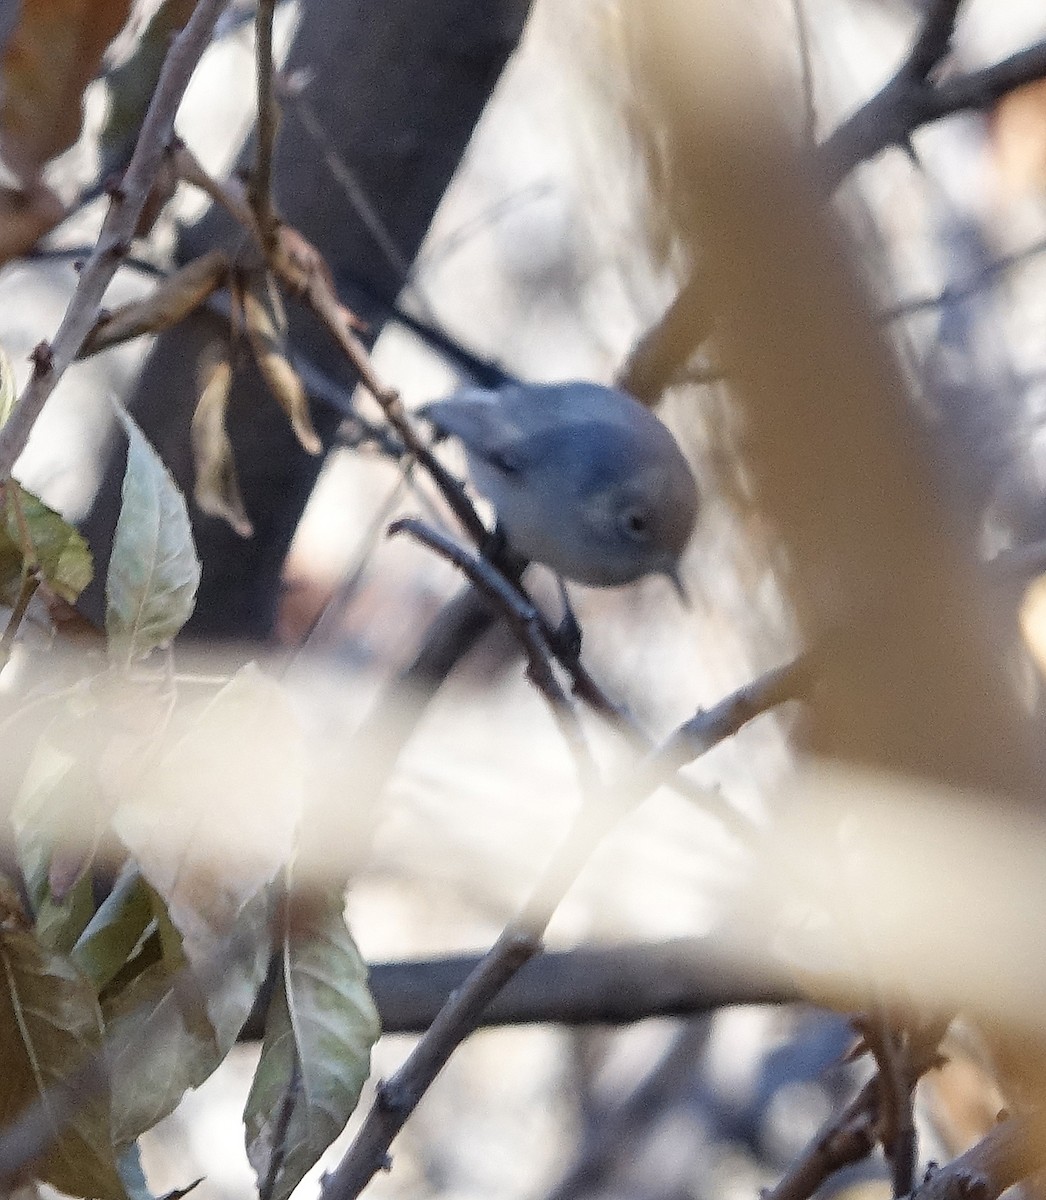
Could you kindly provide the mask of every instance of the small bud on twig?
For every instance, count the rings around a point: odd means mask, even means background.
[[[48,375],[54,368],[53,353],[50,343],[43,339],[34,348],[29,355],[29,359],[33,364],[35,375]]]

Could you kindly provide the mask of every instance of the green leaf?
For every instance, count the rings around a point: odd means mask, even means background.
[[[186,1090],[198,1086],[210,1076],[229,1052],[252,1007],[269,958],[270,899],[267,893],[256,898],[240,915],[236,934],[214,949],[214,957],[191,973],[182,956],[174,951],[141,972],[102,1007],[113,1048],[109,1061],[114,1135],[118,1144],[130,1142],[174,1110]]]
[[[93,577],[93,560],[86,542],[75,528],[33,494],[12,479],[4,489],[0,511],[0,592],[13,599],[14,588],[26,570],[35,568],[53,593],[73,604]]]
[[[36,914],[35,932],[42,945],[49,949],[68,954],[94,913],[94,899],[91,872],[83,870],[61,898],[48,891]]]
[[[195,994],[184,976],[178,976],[180,987],[165,962],[156,963],[141,973],[111,1001],[102,1006],[113,1049],[109,1059],[111,1085],[113,1134],[118,1144],[129,1144],[175,1109],[187,1089],[200,1085],[214,1070],[222,1059],[201,996]]]
[[[154,648],[167,644],[187,621],[194,607],[200,572],[185,501],[174,480],[133,419],[118,404],[115,411],[129,438],[127,465],[123,482],[121,510],[117,525],[106,585],[107,604],[106,625],[111,656],[117,661],[128,664],[149,654]]]
[[[304,791],[305,747],[293,709],[283,689],[252,666],[243,669],[188,723],[178,740],[135,780],[134,798],[117,806],[111,823],[150,888],[163,959],[118,990],[125,981],[114,979],[103,1011],[138,1041],[158,1047],[159,1060],[146,1079],[133,1051],[120,1052],[113,1067],[114,1121],[120,1138],[131,1139],[174,1108],[185,1089],[202,1083],[230,1049],[254,1003],[271,955],[272,883],[290,853]],[[135,1001],[145,998],[146,1011],[132,1013]]]
[[[380,1034],[379,1018],[367,985],[367,969],[343,921],[343,895],[338,891],[308,909],[282,946],[282,975],[268,1012],[261,1057],[244,1114],[248,1157],[258,1177],[262,1200],[284,1200],[342,1130],[355,1108],[370,1069],[370,1050]]]
[[[109,985],[140,947],[143,940],[155,925],[151,891],[136,870],[125,867],[109,895],[94,914],[71,950],[72,958],[100,993]]]
[[[45,949],[30,932],[12,927],[10,919],[0,926],[0,1060],[3,1064],[3,1084],[0,1088],[0,1128],[6,1128],[22,1111],[100,1051],[102,1042],[101,1016],[93,990],[68,958]],[[34,1165],[32,1174],[69,1194],[106,1200],[124,1200],[125,1192],[115,1164],[108,1096],[96,1094],[86,1097],[63,1130],[55,1129],[56,1140],[43,1158]]]

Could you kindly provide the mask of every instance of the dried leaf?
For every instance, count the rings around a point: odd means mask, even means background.
[[[23,189],[0,188],[0,265],[26,254],[45,235],[61,222],[66,214],[65,207],[56,193],[41,183]]]
[[[223,345],[202,365],[203,387],[191,424],[191,437],[195,467],[194,499],[201,510],[209,515],[224,519],[240,537],[251,537],[253,531],[239,488],[232,446],[225,424],[232,377],[232,368],[227,347]]]
[[[86,542],[76,529],[34,495],[13,480],[4,488],[0,509],[0,594],[11,595],[12,586],[19,582],[25,570],[35,569],[53,593],[73,604],[93,577],[93,561]]]
[[[151,293],[142,299],[123,305],[100,318],[85,340],[78,357],[85,358],[111,346],[144,334],[159,332],[180,322],[197,308],[224,282],[228,269],[228,258],[223,252],[215,250],[201,256],[158,284]]]
[[[288,417],[299,442],[308,453],[318,455],[322,450],[322,444],[312,424],[307,394],[300,378],[289,361],[286,317],[278,291],[270,275],[256,271],[248,278],[242,292],[244,319],[249,339],[259,367],[271,390]]]
[[[106,622],[110,653],[114,660],[131,663],[170,641],[187,621],[194,607],[200,572],[185,501],[173,479],[130,415],[120,405],[113,405],[129,439],[127,466],[123,482],[122,505],[114,540],[106,586],[107,603]]]
[[[70,147],[78,138],[82,124],[84,89],[98,72],[103,52],[125,24],[132,6],[132,0],[22,0],[18,21],[0,56],[0,153],[9,168],[25,183],[36,182],[46,162]]]
[[[284,1200],[344,1127],[355,1108],[370,1069],[370,1050],[380,1034],[379,1019],[367,985],[367,969],[344,923],[342,892],[332,892],[324,904],[310,905],[304,921],[296,924],[293,938],[283,941],[281,982],[270,1004],[261,1056],[244,1114],[248,1156],[258,1177],[262,1200]]]
[[[0,1090],[0,1127],[7,1128],[22,1110],[100,1051],[102,1042],[101,1017],[93,989],[66,957],[44,949],[30,933],[10,928],[6,922],[0,929],[0,1061],[4,1066],[3,1086]],[[84,1101],[44,1158],[34,1165],[34,1175],[69,1194],[106,1200],[125,1200],[125,1191],[116,1168],[107,1095],[93,1095]]]

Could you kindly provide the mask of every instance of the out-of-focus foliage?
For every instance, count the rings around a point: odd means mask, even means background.
[[[195,6],[195,0],[163,0],[139,38],[131,56],[111,73],[109,80],[109,104],[106,121],[100,136],[103,160],[106,170],[116,170],[129,158],[153,93],[161,68],[172,38],[185,25]]]
[[[104,51],[127,22],[132,0],[22,0],[20,17],[0,56],[0,79],[3,88],[0,103],[0,156],[24,184],[35,184],[47,162],[70,147],[79,136],[82,124],[84,90],[97,73]]]

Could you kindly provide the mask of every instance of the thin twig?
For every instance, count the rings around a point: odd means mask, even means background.
[[[784,1175],[775,1186],[764,1191],[761,1200],[808,1200],[826,1180],[838,1171],[867,1157],[875,1147],[881,1115],[882,1086],[878,1073],[864,1085],[855,1098],[820,1131],[793,1161]],[[925,1036],[914,1040],[904,1065],[910,1086],[928,1070],[940,1063],[937,1047],[946,1023],[932,1023]]]
[[[387,226],[367,195],[357,175],[334,146],[314,108],[305,97],[300,86],[296,86],[285,77],[278,77],[276,83],[281,95],[319,151],[332,178],[342,191],[362,225],[370,234],[395,276],[400,288],[410,288],[417,296],[417,288],[412,282],[410,264],[397,245]],[[417,297],[427,311],[429,306],[423,297]]]
[[[540,616],[534,605],[487,560],[472,554],[451,538],[415,518],[405,518],[393,523],[388,530],[390,534],[405,532],[457,566],[480,592],[489,598],[504,615],[528,658],[527,676],[547,701],[559,728],[573,755],[584,794],[588,799],[598,782],[598,772],[573,704],[561,686],[552,666],[552,652],[546,639]]]
[[[944,1166],[929,1172],[923,1182],[911,1194],[911,1200],[993,1200],[1008,1188],[1046,1167],[1046,1118],[1041,1111],[1027,1115],[1008,1119],[1002,1122],[973,1147]]]
[[[1046,238],[1036,241],[1018,251],[993,259],[963,281],[945,286],[939,293],[900,301],[884,309],[879,315],[879,320],[890,321],[926,310],[944,307],[974,296],[995,282],[996,278],[1046,252]]]
[[[544,931],[556,908],[605,834],[677,766],[684,746],[696,757],[772,706],[802,693],[808,678],[808,666],[795,664],[751,683],[707,713],[698,713],[655,753],[642,773],[628,775],[584,808],[533,889],[530,899],[458,990],[454,992],[398,1071],[381,1086],[358,1134],[339,1165],[324,1181],[323,1200],[353,1200],[387,1163],[389,1146],[457,1046],[476,1028],[485,1008],[512,976],[539,951]],[[687,727],[697,724],[700,736]]]
[[[131,243],[141,213],[155,179],[171,136],[178,107],[195,67],[210,42],[216,21],[230,0],[199,0],[187,24],[173,41],[166,58],[130,162],[119,187],[115,190],[94,251],[81,271],[78,283],[55,337],[49,345],[42,344],[34,354],[34,369],[0,434],[0,482],[8,479],[46,402],[97,320],[105,290]]]
[[[913,132],[923,125],[962,111],[984,111],[1013,90],[1046,76],[1046,40],[1042,40],[993,65],[935,83],[929,82],[925,61],[913,52],[902,67],[881,90],[835,129],[819,146],[817,154],[822,178],[827,191],[832,192],[853,168],[891,146],[907,144]],[[928,40],[930,49],[940,45],[940,38]]]
[[[271,191],[273,156],[279,121],[279,113],[274,90],[273,48],[272,31],[276,0],[258,0],[256,22],[257,146],[255,163],[250,182],[250,201],[266,248],[271,248],[277,234]]]
[[[914,1091],[918,1078],[908,1067],[909,1047],[904,1027],[895,1028],[886,1005],[880,1001],[875,1004],[875,1014],[861,1023],[865,1045],[874,1058],[878,1069],[878,1136],[890,1164],[893,1195],[896,1199],[904,1196],[913,1189],[917,1150],[917,1141],[914,1120]]]

